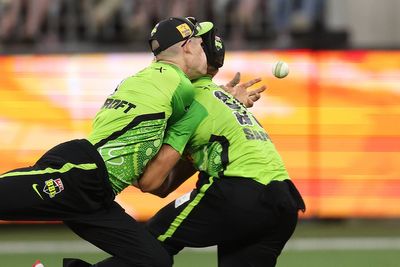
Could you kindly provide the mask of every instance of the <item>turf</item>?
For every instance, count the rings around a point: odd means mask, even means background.
[[[359,250],[355,248],[350,251],[342,250],[305,250],[303,251],[291,250],[284,251],[279,259],[277,267],[318,267],[322,266],[327,267],[355,267],[359,266],[376,267],[395,267],[399,266],[400,258],[400,252],[398,249],[364,250]],[[323,238],[338,237],[400,237],[400,225],[398,221],[331,221],[323,223],[317,222],[301,222],[298,227],[293,237],[293,240],[300,238],[315,237]],[[56,243],[62,241],[75,241],[80,239],[62,225],[0,225],[0,245],[7,245],[7,241],[14,242],[47,241]],[[17,251],[14,253],[7,253],[3,251],[0,255],[0,266],[9,267],[22,267],[31,266],[36,259],[41,259],[46,267],[52,267],[61,266],[62,258],[67,257],[74,257],[81,258],[89,262],[97,262],[109,256],[101,252],[79,253],[67,253],[63,252],[59,253],[26,253],[23,251]],[[184,250],[175,259],[175,267],[216,267],[217,263],[215,251],[194,250]]]
[[[398,267],[400,260],[399,251],[395,250],[391,251],[386,251],[312,251],[300,252],[296,251],[284,252],[279,259],[277,267],[286,267],[290,266],[303,267],[355,267],[359,266],[368,267]],[[30,266],[36,259],[40,258],[46,267],[61,266],[62,257],[77,257],[93,263],[101,260],[107,256],[105,253],[83,254],[72,254],[68,253],[54,254],[46,254],[40,253],[38,254],[20,254],[16,255],[8,254],[3,254],[0,256],[1,260],[0,266],[9,267],[23,267]],[[176,257],[174,266],[179,267],[217,267],[215,252],[201,252],[185,251]]]
[[[353,250],[350,251],[297,251],[284,252],[279,259],[277,267],[293,266],[298,267],[356,267],[360,266],[365,267],[398,267],[400,259],[399,252],[398,250],[377,251],[366,250],[362,251]]]

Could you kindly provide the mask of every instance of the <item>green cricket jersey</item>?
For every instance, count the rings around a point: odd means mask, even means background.
[[[193,101],[194,89],[190,81],[183,71],[174,65],[160,62],[154,62],[148,67],[136,74],[122,81],[113,94],[109,96],[95,118],[93,124],[93,129],[88,139],[98,150],[105,162],[109,174],[109,178],[114,191],[118,193],[138,179],[147,163],[157,153],[161,146],[167,124],[173,124],[183,116]]]
[[[186,114],[187,120],[183,120],[168,129],[164,142],[169,144],[179,152],[183,150],[184,143],[188,141],[186,149],[195,166],[199,171],[203,171],[213,177],[230,176],[245,177],[253,179],[263,184],[268,184],[271,180],[290,179],[283,162],[274,145],[266,132],[253,115],[237,100],[231,95],[212,82],[211,77],[203,77],[193,82],[195,89],[195,99],[193,103],[201,107],[196,114]],[[196,126],[199,120],[201,121],[197,129],[192,129],[190,125]]]

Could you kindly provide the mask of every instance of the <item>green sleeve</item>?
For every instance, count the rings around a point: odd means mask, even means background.
[[[164,144],[167,144],[171,146],[182,155],[186,145],[193,134],[199,125],[208,114],[207,110],[198,102],[194,100],[188,111],[180,120],[168,127],[167,131],[164,138]]]

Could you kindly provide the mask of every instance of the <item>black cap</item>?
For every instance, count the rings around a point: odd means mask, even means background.
[[[157,55],[161,52],[173,45],[179,42],[190,39],[192,37],[196,36],[200,36],[208,32],[213,28],[213,24],[210,22],[193,23],[193,20],[190,20],[187,18],[172,17],[161,21],[155,26],[151,32],[149,40],[150,47],[153,40],[157,40],[159,47],[153,50],[154,55]]]
[[[213,28],[212,29],[203,35],[202,34],[203,44],[203,48],[207,57],[207,61],[208,65],[210,65],[218,69],[218,68],[222,67],[224,63],[225,51],[225,46],[223,41],[222,38],[216,35],[216,30],[217,29]]]

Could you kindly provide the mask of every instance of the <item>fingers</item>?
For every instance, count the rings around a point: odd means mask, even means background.
[[[256,79],[253,79],[245,83],[241,84],[241,86],[244,86],[246,88],[250,87],[255,84],[261,81],[263,79],[259,78],[254,78]]]
[[[266,90],[267,87],[264,85],[256,89],[249,92],[248,93],[248,100],[251,101],[252,101],[251,106],[245,105],[249,107],[253,106],[254,102],[258,101],[261,97],[261,93]]]
[[[237,72],[231,81],[226,84],[227,87],[235,87],[240,81],[240,72]]]
[[[254,101],[250,98],[249,98],[245,105],[248,109],[249,108],[253,107],[255,101]]]
[[[258,94],[254,94],[250,96],[249,95],[249,99],[254,102],[258,101],[260,99],[261,95],[262,94],[256,93]]]
[[[250,96],[254,94],[259,94],[265,91],[265,90],[268,88],[264,85],[260,87],[251,91],[249,91],[248,95],[249,93],[249,97]]]

